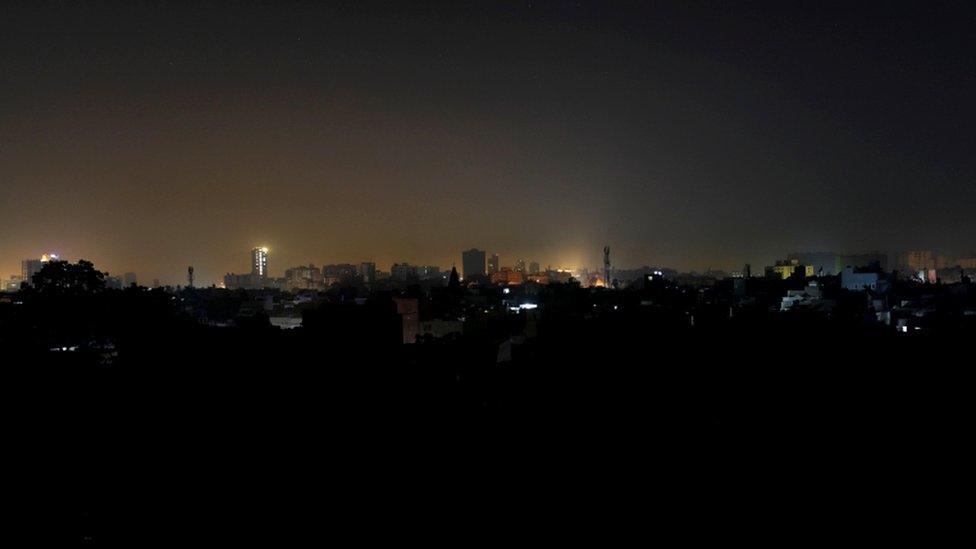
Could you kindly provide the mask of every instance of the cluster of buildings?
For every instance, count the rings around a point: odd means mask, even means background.
[[[548,285],[536,282],[526,275],[524,284],[463,283],[455,270],[449,284],[372,287],[360,285],[324,292],[293,292],[271,289],[231,293],[205,289],[184,300],[202,322],[229,327],[247,317],[262,315],[275,327],[365,331],[395,327],[397,342],[411,343],[457,337],[497,337],[499,361],[505,361],[524,343],[537,335],[539,323],[553,310],[586,318],[622,314],[660,314],[670,322],[698,328],[739,320],[759,326],[768,326],[758,319],[785,316],[810,322],[837,323],[903,334],[925,333],[976,325],[976,272],[967,271],[960,283],[930,284],[879,269],[873,260],[867,267],[845,265],[838,274],[808,275],[810,268],[795,259],[782,261],[792,269],[785,279],[779,270],[771,268],[769,276],[714,278],[715,273],[693,276],[663,269],[617,270],[616,275],[641,273],[641,277],[619,285],[617,291],[608,292],[597,286],[577,284]],[[479,273],[480,250],[467,254],[467,274],[475,280],[487,278],[489,254],[485,254],[485,272]],[[212,305],[229,299],[238,300],[237,306]],[[504,271],[498,263],[491,265],[495,274]]]
[[[953,258],[932,250],[916,250],[890,254],[875,251],[862,253],[795,252],[765,267],[760,276],[779,280],[831,276],[843,277],[845,287],[863,286],[875,289],[894,274],[901,279],[927,283],[956,283],[976,271],[976,252]],[[411,284],[447,285],[454,267],[446,270],[434,265],[416,265],[404,262],[392,264],[388,271],[378,270],[375,262],[325,264],[322,268],[312,264],[288,267],[280,278],[272,275],[269,248],[256,246],[250,253],[250,271],[242,274],[228,273],[223,278],[222,288],[251,290],[272,289],[288,291],[324,291],[334,286],[363,285],[370,288]],[[542,284],[576,282],[585,287],[609,287],[624,288],[641,280],[646,274],[659,273],[679,284],[695,286],[725,279],[747,279],[756,276],[748,263],[739,272],[710,271],[703,273],[682,273],[663,267],[643,267],[635,269],[611,269],[609,265],[592,271],[586,268],[541,268],[539,262],[517,258],[512,265],[503,265],[499,254],[473,248],[461,252],[459,276],[465,285],[518,286],[529,283]],[[45,263],[62,259],[54,253],[22,261],[21,273],[0,281],[0,291],[16,291],[24,284],[28,284]],[[106,287],[124,288],[140,284],[135,272],[127,272],[119,276],[106,273]],[[194,286],[191,267],[186,285]],[[159,279],[153,279],[151,287],[160,287]]]
[[[374,262],[295,266],[284,270],[284,277],[272,277],[269,249],[262,246],[251,250],[250,273],[225,275],[224,286],[235,293],[207,287],[190,293],[175,290],[185,311],[209,326],[232,326],[251,318],[282,328],[306,327],[308,322],[334,327],[374,320],[396,328],[395,339],[408,343],[443,338],[479,330],[491,330],[492,322],[521,326],[520,338],[532,338],[538,320],[553,303],[583,305],[588,314],[666,308],[695,327],[709,318],[730,318],[749,312],[767,315],[809,313],[827,318],[837,310],[855,310],[868,323],[906,334],[976,321],[976,256],[949,260],[931,252],[907,252],[892,259],[878,252],[858,254],[795,253],[764,268],[763,276],[754,276],[750,264],[738,272],[679,273],[667,268],[610,269],[608,261],[603,271],[540,268],[539,263],[516,260],[513,266],[503,266],[499,254],[472,248],[461,253],[461,274],[454,266],[448,271],[435,266],[394,263],[388,272],[378,271]],[[18,289],[49,262],[61,260],[57,255],[51,254],[22,262],[22,273],[14,278]],[[106,277],[108,287],[121,288],[139,284],[134,272]],[[191,266],[186,286],[193,287]],[[619,291],[602,291],[608,285]]]
[[[308,290],[315,291],[327,289],[336,284],[362,284],[371,285],[382,279],[390,279],[402,282],[440,280],[445,276],[439,267],[427,265],[418,266],[405,263],[394,263],[388,273],[378,271],[374,262],[327,264],[320,268],[313,264],[301,265],[285,269],[283,278],[271,276],[269,266],[270,252],[267,247],[258,247],[251,250],[251,272],[244,274],[229,273],[224,276],[223,287],[229,289],[259,290],[264,289],[277,289],[289,291],[297,291]]]
[[[872,252],[852,254],[841,254],[830,252],[807,252],[791,253],[783,260],[776,261],[774,265],[765,267],[765,276],[785,279],[795,276],[835,276],[847,273],[849,277],[854,273],[897,273],[900,277],[928,283],[944,282],[949,283],[959,282],[967,271],[976,270],[976,253],[954,258],[929,250],[917,250],[897,253],[890,259],[889,254],[881,252]],[[749,269],[747,265],[743,272]]]
[[[539,263],[534,261],[528,262],[524,259],[518,258],[513,266],[502,266],[499,254],[495,253],[488,255],[486,251],[477,249],[472,249],[462,252],[463,279],[473,282],[482,281],[493,284],[508,285],[519,285],[529,281],[537,281],[546,274],[540,271]]]
[[[21,273],[11,275],[6,279],[0,281],[0,291],[7,292],[14,292],[20,290],[23,285],[30,285],[34,275],[40,272],[44,265],[53,261],[65,261],[66,259],[55,253],[47,253],[38,258],[25,259],[21,261]],[[106,287],[114,289],[120,289],[138,285],[138,279],[135,272],[125,272],[121,277],[105,272],[105,279]],[[153,287],[160,287],[159,280],[153,280]]]
[[[374,262],[328,264],[320,268],[313,264],[296,266],[286,269],[283,277],[271,276],[269,268],[269,248],[257,247],[251,250],[251,269],[249,273],[241,274],[229,273],[224,276],[223,287],[229,289],[278,289],[290,291],[309,290],[325,290],[336,284],[359,284],[372,285],[383,281],[400,284],[421,283],[447,285],[451,271],[435,265],[416,265],[408,263],[393,263],[388,271],[378,270]],[[461,252],[462,272],[458,273],[466,282],[508,285],[519,285],[529,281],[544,283],[569,281],[574,274],[566,270],[541,270],[538,262],[518,259],[513,266],[502,266],[497,252],[489,255],[483,250],[472,249]]]

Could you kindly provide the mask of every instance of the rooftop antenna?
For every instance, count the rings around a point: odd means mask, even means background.
[[[194,270],[193,266],[189,266],[188,268],[187,275],[187,279],[189,289],[194,287]]]

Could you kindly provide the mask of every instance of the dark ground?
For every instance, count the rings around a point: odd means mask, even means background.
[[[379,336],[311,329],[282,332],[257,327],[207,328],[175,319],[149,326],[135,315],[136,328],[121,329],[115,362],[101,366],[98,351],[42,352],[28,336],[5,339],[11,360],[4,367],[11,478],[26,488],[11,517],[37,540],[63,545],[79,542],[103,546],[254,542],[281,545],[315,540],[532,541],[620,542],[677,535],[690,542],[705,538],[806,540],[849,526],[908,534],[916,529],[929,540],[946,532],[928,520],[952,521],[962,508],[949,503],[968,484],[972,411],[971,340],[963,334],[904,337],[801,319],[704,323],[693,329],[669,316],[632,310],[585,320],[571,315],[544,318],[538,338],[516,349],[512,362],[497,364],[490,336],[414,346],[387,345]]]

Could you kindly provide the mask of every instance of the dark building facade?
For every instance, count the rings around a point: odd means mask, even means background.
[[[478,276],[486,276],[486,254],[485,250],[471,249],[466,251],[462,252],[463,277]]]

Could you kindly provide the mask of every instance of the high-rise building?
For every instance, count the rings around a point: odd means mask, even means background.
[[[376,266],[374,262],[362,262],[359,269],[359,273],[364,283],[370,284],[376,282]]]
[[[438,266],[428,265],[417,266],[416,272],[421,281],[433,280],[441,278],[441,271]]]
[[[321,270],[311,264],[310,265],[294,267],[285,271],[285,286],[287,290],[308,290],[319,289],[322,284],[323,278]]]
[[[904,253],[901,258],[901,264],[909,269],[914,271],[932,269],[937,269],[938,255],[933,250],[917,250],[915,251],[909,251]]]
[[[391,279],[400,282],[404,282],[418,278],[417,277],[417,267],[410,265],[407,263],[394,263],[391,267]]]
[[[41,270],[43,264],[40,259],[28,259],[22,261],[22,266],[21,277],[28,284],[32,284],[32,277]]]
[[[44,264],[53,261],[60,261],[59,255],[53,254],[45,254],[39,259],[27,259],[22,261],[21,279],[29,285],[32,284],[32,277],[41,270]]]
[[[486,276],[486,254],[485,250],[471,249],[466,251],[462,252],[462,259],[463,275],[465,278],[473,276]]]
[[[401,316],[402,330],[402,342],[406,344],[411,344],[416,342],[417,335],[419,334],[419,306],[418,299],[414,298],[393,298],[396,308],[396,312]]]
[[[259,247],[252,249],[251,253],[252,257],[251,265],[252,267],[251,274],[260,278],[265,278],[269,276],[268,261],[269,251],[267,247]]]
[[[335,284],[349,284],[355,282],[360,275],[359,271],[360,267],[352,264],[346,264],[325,264],[322,270],[323,281],[327,288]]]
[[[489,257],[487,267],[487,271],[489,275],[499,271],[500,267],[500,262],[498,253],[492,253]]]
[[[526,262],[525,260],[520,258],[516,260],[515,269],[513,269],[517,272],[521,273],[525,273],[526,271]]]
[[[161,287],[160,281],[158,278],[154,278],[153,281],[153,288],[157,288]]]
[[[537,262],[530,262],[529,265],[529,273],[532,274],[536,274],[540,272],[540,264]]]
[[[137,285],[137,278],[136,273],[130,272],[126,272],[123,276],[124,287],[128,288],[134,285]]]

